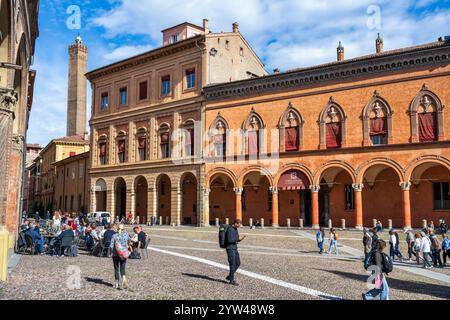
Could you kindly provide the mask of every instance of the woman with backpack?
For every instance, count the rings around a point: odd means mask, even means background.
[[[110,248],[111,248],[114,267],[115,284],[114,287],[116,289],[127,289],[126,268],[126,263],[129,256],[129,245],[131,240],[130,235],[126,232],[123,224],[118,225],[118,233],[114,234],[111,240]],[[120,278],[123,281],[120,285]]]
[[[372,260],[371,264],[376,266],[378,268],[375,272],[375,288],[362,295],[363,300],[374,300],[380,294],[380,300],[389,300],[389,288],[386,277],[392,270],[392,260],[383,251],[386,247],[386,242],[380,238],[376,243],[373,250],[372,255]]]

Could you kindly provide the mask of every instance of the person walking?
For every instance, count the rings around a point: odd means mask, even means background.
[[[431,259],[431,242],[427,235],[423,232],[422,231],[421,238],[421,251],[423,255],[424,263],[424,267],[425,269],[429,269],[433,268],[433,267],[428,259],[429,256]]]
[[[413,233],[410,230],[406,229],[404,233],[406,234],[406,242],[408,250],[409,263],[410,262],[412,262],[412,257],[413,255],[416,256],[416,254],[414,250],[415,241]]]
[[[443,239],[442,243],[443,261],[443,265],[446,266],[447,266],[447,257],[449,257],[450,259],[450,241],[448,238],[447,234],[442,234],[442,239]]]
[[[112,251],[112,256],[114,267],[114,273],[115,281],[114,288],[119,290],[128,288],[126,276],[126,265],[129,254],[129,244],[131,240],[130,235],[126,232],[123,224],[118,225],[118,232],[112,236],[110,247]],[[120,280],[122,281],[120,285]]]
[[[381,221],[378,220],[376,223],[376,228],[375,226],[377,233],[382,233],[383,231],[383,227]]]
[[[362,295],[363,300],[374,300],[380,294],[380,300],[389,300],[389,288],[386,277],[389,274],[385,272],[384,264],[384,260],[389,258],[383,252],[386,246],[386,242],[384,240],[380,239],[375,243],[374,247],[372,264],[376,266],[375,277],[375,288]]]
[[[325,237],[325,233],[323,227],[320,227],[319,231],[316,234],[316,239],[319,249],[319,253],[322,254],[324,250],[323,245],[324,245]]]
[[[368,229],[364,228],[363,232],[364,232],[363,239],[364,253],[366,257],[372,250],[372,237],[369,232]]]
[[[238,284],[235,280],[235,274],[240,266],[240,258],[237,244],[242,241],[247,237],[245,236],[239,236],[238,230],[242,225],[242,221],[238,219],[234,221],[233,225],[228,228],[226,232],[226,249],[230,270],[229,275],[226,279],[228,280],[230,285],[238,286]]]
[[[401,253],[399,250],[399,237],[397,232],[394,231],[396,230],[391,229],[389,232],[390,238],[390,242],[389,240],[390,246],[390,256],[394,261],[396,256],[402,261],[403,258]]]
[[[431,234],[431,244],[432,244],[431,248],[433,260],[433,264],[435,268],[436,267],[442,268],[443,266],[441,255],[442,245],[437,236],[435,233]]]
[[[420,265],[420,253],[421,249],[422,237],[420,233],[416,233],[414,237],[415,239],[414,244],[414,248],[416,259],[417,264]]]
[[[334,228],[331,228],[330,230],[330,234],[329,241],[330,245],[329,249],[328,254],[331,254],[332,252],[333,247],[334,247],[336,255],[338,255],[338,246],[337,248],[338,242],[337,244],[338,237],[336,232]]]

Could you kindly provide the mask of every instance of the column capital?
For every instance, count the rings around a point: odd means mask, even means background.
[[[319,192],[321,187],[319,186],[321,185],[311,185],[310,188],[311,192],[316,193],[318,193]]]
[[[208,195],[207,196],[211,193],[211,189],[209,188],[203,188],[204,195]]]
[[[364,188],[364,184],[352,184],[352,188],[353,188],[355,192],[362,192],[363,188]]]
[[[278,194],[279,192],[279,191],[278,187],[269,187],[269,190],[274,194]]]
[[[242,194],[244,190],[242,187],[238,187],[233,189],[237,196],[238,195],[242,195]]]
[[[409,191],[412,185],[413,184],[409,181],[405,182],[400,182],[400,184],[399,184],[402,190],[405,191]]]

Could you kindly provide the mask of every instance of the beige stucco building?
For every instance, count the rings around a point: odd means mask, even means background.
[[[202,219],[204,192],[201,142],[203,129],[202,90],[207,84],[220,83],[266,75],[263,64],[241,34],[237,23],[233,24],[232,32],[218,33],[210,32],[208,21],[204,20],[202,27],[187,23],[163,30],[163,46],[140,55],[92,71],[86,74],[92,85],[91,146],[91,211],[106,210],[122,218],[128,211],[139,217],[141,222],[146,222],[153,216],[162,219],[163,223],[205,225],[209,222]]]

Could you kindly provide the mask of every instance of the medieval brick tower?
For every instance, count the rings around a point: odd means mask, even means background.
[[[86,95],[87,85],[85,75],[87,71],[88,53],[88,48],[84,45],[80,36],[75,39],[75,43],[69,46],[69,64],[68,87],[67,127],[67,136],[70,136],[84,134],[86,130]]]

